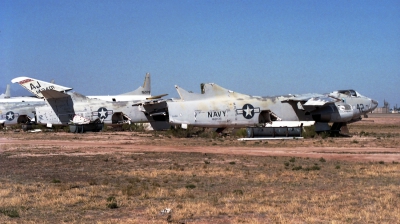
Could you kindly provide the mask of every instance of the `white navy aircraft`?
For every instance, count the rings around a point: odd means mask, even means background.
[[[124,94],[113,96],[95,96],[87,97],[75,92],[71,92],[72,88],[65,87],[58,85],[27,77],[19,77],[12,80],[13,83],[18,83],[37,97],[30,97],[25,100],[14,102],[9,100],[5,102],[0,101],[0,113],[4,125],[20,123],[24,123],[32,121],[50,126],[57,124],[65,125],[75,119],[84,122],[103,122],[109,124],[114,124],[144,122],[150,122],[161,120],[165,120],[165,113],[154,114],[161,107],[162,112],[163,103],[153,106],[148,102],[152,102],[165,95],[155,96],[151,96],[150,78],[150,74],[146,74],[144,84],[134,91]],[[133,105],[146,100],[147,105],[131,106]]]
[[[175,85],[175,87],[181,98],[173,100],[167,102],[169,118],[169,122],[174,125],[205,127],[209,127],[218,128],[217,131],[221,131],[225,128],[229,127],[233,128],[261,126],[268,127],[300,126],[315,125],[317,131],[340,131],[347,132],[347,124],[352,122],[359,121],[362,115],[365,115],[377,107],[378,102],[370,98],[364,96],[353,90],[342,90],[336,91],[326,94],[307,94],[264,97],[254,96],[238,93],[224,88],[213,83],[201,84],[201,94],[189,92]],[[333,123],[331,128],[327,123]]]
[[[150,74],[146,73],[143,85],[137,88],[136,90],[122,94],[116,95],[108,95],[86,96],[89,98],[94,98],[107,101],[113,102],[126,101],[145,100],[152,97],[151,94],[151,85]],[[61,92],[65,92],[73,89],[72,88],[64,87],[47,82],[32,78],[28,77],[17,77],[10,82],[20,84],[24,88],[28,90],[31,93],[39,98],[45,98],[41,92],[45,90],[55,90]]]
[[[28,96],[10,97],[10,88],[7,84],[7,89],[5,94],[4,94],[3,98],[0,98],[0,126],[3,126],[19,124],[23,124],[31,122],[35,122],[35,108],[40,106],[47,105],[44,99],[39,98],[35,96]],[[71,90],[72,88],[60,86],[55,84],[51,84],[51,88],[57,91],[61,92]]]

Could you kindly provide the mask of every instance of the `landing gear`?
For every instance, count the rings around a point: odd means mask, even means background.
[[[103,129],[104,125],[104,123],[90,123],[88,124],[71,124],[69,125],[71,134],[72,133],[83,133],[88,131],[97,132],[101,131]]]
[[[218,134],[221,134],[225,128],[217,128],[216,131]]]
[[[332,136],[336,136],[334,137],[341,136],[349,136],[349,130],[346,122],[334,122],[332,126],[330,131],[331,135]]]

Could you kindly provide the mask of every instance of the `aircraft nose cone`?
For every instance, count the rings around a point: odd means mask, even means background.
[[[374,110],[378,105],[378,101],[371,99],[371,109]]]

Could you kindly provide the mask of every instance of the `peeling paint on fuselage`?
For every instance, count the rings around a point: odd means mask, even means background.
[[[268,116],[273,113],[274,116],[270,117],[269,122],[276,116],[278,120],[287,121],[302,121],[331,122],[349,122],[353,120],[359,120],[361,115],[369,112],[377,106],[377,102],[365,97],[361,96],[356,99],[347,96],[343,102],[337,97],[331,97],[330,94],[320,94],[312,93],[297,95],[292,95],[265,97],[252,96],[234,92],[223,88],[212,83],[208,84],[202,84],[203,94],[190,93],[178,87],[176,87],[182,99],[168,102],[169,119],[171,124],[186,124],[194,126],[207,127],[247,127],[267,121],[263,116]],[[310,105],[304,104],[310,100]],[[353,108],[358,106],[357,110]],[[371,102],[375,102],[374,106]]]
[[[3,122],[5,126],[19,124],[19,117],[27,117],[34,118],[35,107],[46,105],[45,100],[31,97],[12,97],[14,98],[2,99],[0,101],[0,120]]]
[[[253,97],[235,93],[231,93],[228,95],[216,96],[212,98],[189,101],[176,101],[168,102],[168,110],[170,117],[170,123],[175,124],[181,124],[183,123],[195,126],[217,127],[240,126],[246,126],[259,123],[259,114],[264,110],[274,111],[280,118],[287,120],[293,120],[298,121],[298,117],[290,104],[280,102],[279,97]],[[248,103],[253,108],[244,108]]]
[[[68,124],[72,119],[75,114],[79,115],[89,120],[93,121],[99,118],[106,124],[110,124],[114,122],[112,116],[116,113],[122,113],[131,119],[130,122],[137,123],[153,121],[153,119],[144,113],[145,109],[141,106],[131,106],[138,101],[113,102],[109,102],[101,100],[88,98],[78,93],[71,93],[68,97],[60,99],[50,99],[47,101],[47,105],[36,108],[38,123],[64,124]]]

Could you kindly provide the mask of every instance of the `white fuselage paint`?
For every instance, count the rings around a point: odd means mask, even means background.
[[[361,115],[372,111],[377,106],[377,102],[359,94],[353,97],[340,95],[336,95],[337,99],[332,97],[327,105],[322,101],[311,102],[307,105],[299,106],[299,98],[309,99],[314,97],[317,98],[329,98],[329,94],[312,94],[292,95],[272,97],[258,97],[242,94],[227,90],[214,84],[205,84],[203,87],[207,90],[203,94],[189,93],[177,87],[178,92],[181,96],[181,99],[168,101],[169,122],[172,124],[183,124],[201,127],[216,127],[220,128],[233,127],[247,127],[260,124],[263,119],[261,115],[271,112],[278,118],[277,121],[297,121],[338,122],[348,122],[360,118]]]
[[[8,125],[12,125],[20,123],[21,119],[19,118],[34,118],[35,107],[37,107],[46,105],[45,100],[33,97],[12,97],[10,98],[0,99],[0,124],[7,126]]]

